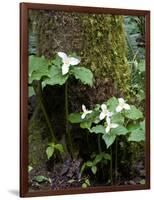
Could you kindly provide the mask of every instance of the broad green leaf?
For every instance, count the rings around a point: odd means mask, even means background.
[[[46,153],[49,160],[53,155],[54,151],[54,147],[50,146],[48,148],[47,146]]]
[[[80,127],[84,129],[90,129],[92,122],[90,121],[84,121],[80,123]]]
[[[105,142],[108,149],[112,144],[113,144],[116,138],[116,135],[115,134],[110,132],[111,133],[107,133],[102,136],[102,138]]]
[[[117,135],[126,135],[129,131],[123,126],[121,125],[116,128],[111,129],[111,133]]]
[[[103,158],[106,160],[111,160],[111,155],[107,153],[102,153]]]
[[[88,69],[84,67],[78,67],[74,66],[73,68],[73,65],[70,69],[70,74],[74,75],[76,79],[78,79],[84,84],[86,84],[92,86],[93,84],[93,76],[92,72]]]
[[[46,182],[46,181],[49,182],[49,178],[48,178],[44,176],[40,175],[41,176],[36,176],[35,175],[34,180],[39,183]]]
[[[83,183],[82,186],[82,188],[87,188],[88,187],[86,183]]]
[[[32,72],[37,70],[40,69],[48,69],[49,61],[43,56],[39,57],[32,55],[30,56],[29,57],[29,76],[31,76]]]
[[[125,110],[124,113],[125,117],[130,118],[128,119],[136,120],[144,117],[143,116],[143,115],[141,111],[134,106],[131,106],[130,110]]]
[[[94,167],[93,165],[91,169],[94,175],[95,173],[96,175],[97,169],[97,168],[94,164]]]
[[[128,141],[132,141],[136,142],[145,141],[145,132],[141,129],[136,129],[132,131],[128,139]]]
[[[63,153],[64,151],[63,145],[61,144],[57,144],[53,147],[55,147],[55,149],[59,150],[59,152]]]
[[[93,132],[97,134],[99,133],[103,133],[101,134],[105,133],[105,128],[101,125],[97,125],[93,127],[90,129],[90,132]]]
[[[127,128],[129,132],[134,130],[140,128],[140,124],[134,124],[132,123],[128,125]]]
[[[113,116],[111,117],[111,121],[112,123],[123,124],[124,122],[124,118],[121,113],[117,113],[113,114]]]
[[[140,121],[140,126],[143,131],[145,132],[145,120],[141,122]]]
[[[36,94],[35,93],[35,92],[32,86],[29,86],[28,89],[28,96],[30,97]]]
[[[68,78],[68,74],[64,75],[62,75],[62,73],[61,68],[59,68],[55,66],[51,66],[51,68],[49,70],[50,78],[48,78],[43,81],[45,85],[62,85],[66,82]]]
[[[90,161],[87,161],[86,164],[87,167],[92,167],[93,165],[94,164]]]
[[[73,113],[69,114],[68,118],[69,122],[74,123],[79,123],[83,121],[81,118],[81,114],[79,113]]]
[[[103,155],[102,154],[98,154],[95,158],[93,162],[94,166],[95,165],[100,162],[101,162],[102,158],[103,160]]]
[[[54,60],[53,58],[51,61],[51,65],[53,65],[57,67],[61,68],[61,67],[63,63],[62,64],[62,59],[57,55]]]
[[[107,102],[107,106],[109,111],[111,112],[115,112],[116,108],[118,104],[118,102],[117,98],[114,97],[110,98]]]
[[[41,80],[41,78],[45,76],[50,78],[49,70],[47,69],[42,69],[44,68],[40,69],[39,69],[35,71],[33,71],[30,77],[29,81],[37,80]]]

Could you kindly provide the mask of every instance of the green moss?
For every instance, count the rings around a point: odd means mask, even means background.
[[[37,106],[30,121],[29,122],[29,158],[29,164],[34,167],[34,166],[41,165],[46,162],[47,158],[46,157],[46,153],[45,153],[48,141],[48,134],[44,136],[43,137],[43,133],[48,131],[46,127],[45,128],[45,123],[43,122],[41,114],[41,110],[40,110],[39,106]]]

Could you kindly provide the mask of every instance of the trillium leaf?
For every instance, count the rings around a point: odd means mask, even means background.
[[[116,135],[114,133],[110,133],[108,134],[104,134],[102,137],[103,141],[104,140],[107,147],[108,148],[113,144],[116,138]]]
[[[136,129],[140,128],[140,124],[134,124],[132,123],[128,125],[127,128],[129,132],[130,132]]]
[[[123,124],[124,122],[124,118],[121,113],[116,113],[112,116],[111,117],[111,122],[114,123],[119,124]]]
[[[143,116],[143,115],[141,111],[134,106],[131,106],[130,110],[125,110],[124,114],[126,118],[133,119],[131,120],[136,120],[144,117]]]
[[[115,111],[117,106],[118,106],[118,102],[117,98],[113,97],[111,98],[107,101],[107,105],[108,109],[110,112],[114,112]]]
[[[92,122],[90,121],[84,121],[80,123],[80,127],[84,129],[90,129]]]
[[[97,170],[97,168],[94,164],[94,167],[93,165],[91,169],[93,174],[96,174]]]
[[[128,139],[128,141],[132,141],[136,142],[145,141],[145,132],[143,130],[138,128],[138,129],[133,130],[130,135]]]
[[[51,66],[51,68],[49,70],[50,78],[48,78],[43,81],[45,85],[62,85],[67,81],[68,77],[68,75],[62,75],[62,72],[61,68],[59,68],[55,66]]]
[[[111,129],[111,133],[117,135],[126,135],[129,131],[123,126],[121,125],[116,128]]]
[[[32,55],[30,56],[29,57],[29,74],[31,77],[32,72],[37,70],[44,69],[48,69],[49,61],[43,56],[39,57]]]
[[[42,69],[44,68],[40,69],[39,69],[35,71],[33,71],[30,78],[32,79],[30,80],[42,80],[40,79],[44,76],[50,77],[49,70],[47,69]]]
[[[91,71],[91,70],[88,69],[84,67],[78,67],[74,66],[76,67],[71,66],[70,70],[70,74],[74,75],[76,79],[78,79],[84,84],[88,84],[86,85],[92,86],[93,84],[93,75]]]
[[[105,128],[101,125],[97,125],[93,127],[92,127],[90,131],[91,132],[93,132],[97,134],[99,133],[103,133],[101,134],[105,133]]]
[[[81,118],[81,114],[79,113],[73,113],[69,114],[68,118],[69,122],[74,123],[79,123],[83,121]]]
[[[29,86],[28,89],[28,96],[30,97],[36,94],[35,93],[35,92],[32,86]]]
[[[50,146],[46,149],[46,153],[49,160],[53,155],[54,151],[54,147]]]

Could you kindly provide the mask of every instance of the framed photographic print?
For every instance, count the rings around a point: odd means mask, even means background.
[[[89,7],[44,4],[20,3],[20,10],[20,84],[20,165],[20,197],[26,197],[52,195],[133,190],[150,189],[150,184],[150,11]]]

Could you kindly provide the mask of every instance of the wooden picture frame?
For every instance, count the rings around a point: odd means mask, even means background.
[[[106,192],[120,191],[137,190],[150,189],[150,11],[142,10],[115,9],[111,8],[90,7],[86,7],[65,5],[43,4],[29,3],[20,3],[20,196],[23,197],[46,196],[54,195],[75,194],[87,193]],[[140,16],[144,16],[146,21],[145,26],[145,39],[146,61],[146,129],[145,162],[145,169],[146,173],[145,178],[145,184],[127,185],[120,185],[104,186],[81,188],[62,189],[46,191],[29,191],[28,180],[28,147],[29,149],[28,140],[28,110],[27,106],[28,98],[28,44],[28,13],[30,9],[33,10],[52,10],[69,12],[86,13],[104,14],[119,15]]]

